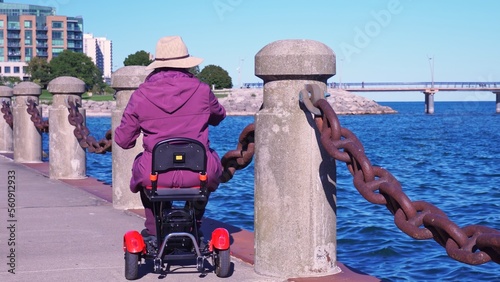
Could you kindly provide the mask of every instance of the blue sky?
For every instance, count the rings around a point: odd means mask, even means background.
[[[241,0],[138,1],[120,0],[5,0],[12,3],[26,3],[56,7],[57,14],[69,16],[82,16],[84,20],[84,32],[106,37],[113,42],[113,57],[115,70],[123,66],[123,59],[141,49],[154,54],[156,42],[160,37],[171,35],[182,35],[191,55],[204,58],[201,68],[209,64],[219,65],[230,73],[235,87],[245,82],[261,82],[254,74],[254,56],[266,45],[277,40],[288,39],[308,39],[320,41],[328,46],[335,52],[337,59],[337,74],[328,82],[410,82],[431,80],[431,69],[428,57],[434,57],[434,81],[500,81],[500,16],[500,1],[404,0]],[[488,92],[441,92],[436,95],[436,100],[495,100],[495,95]],[[423,100],[423,93],[388,93],[358,94],[380,101]]]

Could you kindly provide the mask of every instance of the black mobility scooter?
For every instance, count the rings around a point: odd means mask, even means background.
[[[218,277],[228,277],[230,268],[230,243],[229,232],[223,228],[217,228],[212,232],[210,240],[205,243],[197,224],[195,216],[195,204],[205,204],[208,199],[206,166],[207,160],[205,147],[198,141],[186,138],[172,138],[157,143],[153,149],[151,180],[151,185],[145,189],[147,196],[153,204],[153,212],[155,216],[157,236],[155,240],[145,240],[138,231],[129,231],[124,235],[125,267],[125,278],[129,280],[138,279],[139,267],[144,267],[146,260],[153,260],[154,273],[162,273],[168,269],[165,264],[172,261],[191,260],[196,266],[197,271],[201,272],[205,271],[204,263],[207,258],[211,258],[214,271]],[[190,170],[199,173],[200,185],[196,187],[184,187],[178,188],[158,187],[158,178],[161,174],[172,170]],[[176,207],[172,204],[178,201],[182,202],[182,206]]]

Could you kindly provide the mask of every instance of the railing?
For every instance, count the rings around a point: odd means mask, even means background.
[[[445,89],[461,89],[459,88],[468,89],[488,89],[486,88],[496,89],[500,88],[500,82],[429,82],[355,82],[339,83],[335,82],[327,83],[328,88],[346,89],[350,89],[377,88],[394,88],[417,89],[429,88],[433,86],[434,88]],[[263,88],[264,83],[260,82],[254,83],[244,83],[242,88]]]
[[[372,89],[377,88],[384,88],[407,89],[421,89],[426,88],[453,89],[472,89],[470,88],[479,89],[477,88],[485,89],[489,88],[494,89],[500,88],[500,82],[359,82],[339,83],[333,82],[335,83],[329,83],[326,85],[330,88],[351,89],[355,88],[358,89],[368,88]]]
[[[18,33],[8,33],[7,36],[7,38],[12,39],[17,39],[21,38],[20,34]]]

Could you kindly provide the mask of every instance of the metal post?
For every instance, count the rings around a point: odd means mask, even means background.
[[[113,200],[113,207],[119,209],[128,209],[143,208],[142,204],[140,200],[139,194],[133,194],[130,190],[130,184],[132,164],[137,154],[143,151],[142,144],[142,134],[137,140],[135,147],[131,149],[125,150],[119,147],[114,141],[112,145],[112,166]],[[145,66],[126,66],[118,70],[112,74],[112,86],[116,91],[116,108],[112,113],[112,123],[113,141],[114,139],[114,131],[120,124],[123,113],[132,94],[145,79],[150,72],[145,70]]]
[[[0,153],[13,153],[13,129],[5,120],[1,114],[0,117]],[[13,89],[9,87],[5,86],[0,86],[0,109],[2,106],[3,102],[11,103],[11,99],[13,95]]]
[[[335,161],[321,150],[319,143],[319,136],[310,113],[301,108],[299,100],[299,91],[307,84],[316,84],[326,91],[326,80],[335,74],[335,56],[332,50],[320,42],[308,40],[283,40],[274,42],[261,49],[255,57],[255,74],[264,80],[263,108],[256,114],[255,189],[255,271],[260,274],[278,277],[301,277],[333,274],[339,272],[336,261],[336,191],[335,187],[336,175]]]
[[[31,120],[31,116],[27,111],[28,107],[27,103],[31,98],[37,105],[41,94],[41,88],[38,84],[31,82],[22,82],[13,88],[13,108],[12,112],[13,116],[13,131],[14,153],[14,161],[21,163],[38,163],[42,161],[42,133],[39,131]]]
[[[431,90],[435,89],[434,88],[434,64],[435,60],[434,62],[434,57],[428,57],[430,70],[431,72]]]
[[[69,113],[67,103],[68,99],[72,99],[76,103],[81,104],[81,97],[85,90],[85,84],[82,80],[72,77],[65,76],[56,78],[49,83],[47,89],[53,96],[53,102],[49,112],[49,124],[50,128],[49,137],[49,150],[50,154],[49,163],[49,170],[50,178],[57,179],[82,179],[86,177],[86,156],[85,151],[80,145],[73,133],[75,129],[74,126],[69,123],[68,118]],[[85,120],[85,109],[79,108],[80,112]]]

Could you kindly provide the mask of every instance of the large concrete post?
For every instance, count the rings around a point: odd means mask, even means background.
[[[53,101],[52,106],[49,110],[49,124],[50,128],[49,135],[49,151],[50,155],[49,162],[49,170],[50,178],[57,179],[81,179],[86,177],[86,156],[85,151],[80,145],[74,134],[75,127],[69,123],[68,118],[69,113],[67,103],[68,99],[72,99],[76,103],[81,104],[81,97],[85,90],[85,83],[81,80],[77,78],[66,76],[56,78],[49,83],[47,89],[53,96]],[[85,110],[80,108],[80,112],[85,119]]]
[[[0,117],[0,153],[13,153],[13,129],[5,120],[1,114]],[[13,89],[9,87],[5,86],[0,86],[0,109],[4,101],[5,102],[11,104],[11,99],[13,95]]]
[[[35,83],[31,82],[22,82],[13,88],[13,108],[12,112],[13,116],[13,131],[14,153],[14,161],[21,163],[39,163],[42,159],[42,133],[39,131],[31,120],[31,115],[27,112],[28,106],[27,104],[29,100],[33,100],[37,105],[39,102],[39,97],[41,94],[41,87]]]
[[[259,51],[255,58],[255,74],[264,80],[263,108],[256,114],[255,191],[255,271],[260,274],[278,277],[295,277],[322,276],[339,272],[336,262],[336,170],[335,161],[319,147],[319,132],[315,130],[315,125],[310,113],[300,108],[299,93],[305,84],[317,84],[326,92],[326,80],[335,74],[335,55],[330,48],[319,42],[307,40],[284,40],[271,43]]]
[[[113,186],[113,207],[119,209],[128,209],[143,208],[142,204],[140,200],[139,194],[133,194],[130,190],[130,185],[131,172],[133,161],[138,154],[143,151],[142,144],[142,133],[136,143],[135,147],[131,149],[125,150],[120,148],[114,141],[112,145],[112,180]],[[112,78],[112,86],[116,91],[116,107],[112,114],[112,123],[113,141],[114,139],[114,131],[119,126],[125,108],[132,94],[145,79],[150,72],[145,70],[144,66],[126,66],[113,73]]]

